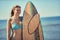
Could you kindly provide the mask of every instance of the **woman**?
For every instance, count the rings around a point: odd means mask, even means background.
[[[14,6],[11,12],[11,16],[7,21],[7,40],[21,40],[21,30],[22,24],[21,26],[22,23],[20,19],[21,19],[19,16],[21,12],[21,7],[19,5],[15,5],[17,6]],[[12,29],[12,34],[13,34],[10,38],[11,32],[11,31]]]

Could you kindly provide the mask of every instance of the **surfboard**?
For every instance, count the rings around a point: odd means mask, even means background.
[[[43,40],[42,31],[42,29],[40,21],[40,17],[35,7],[32,2],[28,1],[30,2],[27,2],[23,15],[23,40]]]

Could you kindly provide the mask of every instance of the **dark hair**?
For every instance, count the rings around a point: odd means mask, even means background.
[[[22,8],[18,5],[16,5],[16,7],[15,5],[11,11],[11,18],[14,14],[13,10],[15,10],[15,8]]]

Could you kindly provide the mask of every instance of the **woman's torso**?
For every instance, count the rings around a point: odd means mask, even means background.
[[[21,26],[22,28],[21,21],[19,20],[13,20],[13,18],[11,22],[11,26],[13,33],[13,39],[17,40],[21,40]]]

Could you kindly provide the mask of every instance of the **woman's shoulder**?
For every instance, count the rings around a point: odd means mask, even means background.
[[[7,19],[7,22],[10,22],[12,18],[11,17]]]

